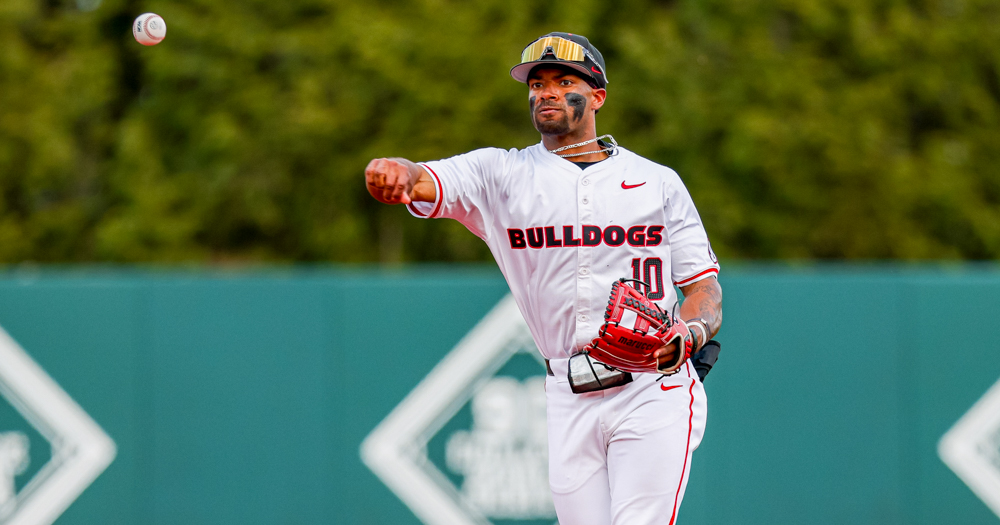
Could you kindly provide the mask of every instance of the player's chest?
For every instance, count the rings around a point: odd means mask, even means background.
[[[532,172],[516,178],[509,190],[505,204],[498,210],[497,219],[503,228],[537,228],[554,227],[558,230],[563,226],[588,224],[602,226],[619,225],[626,229],[630,226],[644,224],[663,224],[665,220],[665,205],[662,188],[658,178],[650,174],[646,176],[639,172],[599,170],[590,169],[576,173],[567,171],[547,172]]]

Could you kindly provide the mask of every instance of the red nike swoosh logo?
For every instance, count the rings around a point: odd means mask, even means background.
[[[669,387],[661,383],[660,386],[661,390],[666,391],[676,388],[678,388],[682,386],[683,385],[677,385],[669,386]]]
[[[602,74],[601,71],[597,70],[593,65],[592,67],[592,72],[596,73],[597,74]]]
[[[630,189],[638,187],[643,185],[647,182],[643,182],[638,184],[632,185],[627,185],[623,180],[621,185],[622,189]]]

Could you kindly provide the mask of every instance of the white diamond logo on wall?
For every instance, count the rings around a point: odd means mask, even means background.
[[[1000,516],[1000,381],[998,381],[986,393],[941,439],[938,446],[938,452],[940,457],[999,518]]]
[[[554,520],[555,514],[548,486],[545,414],[544,376],[534,376],[521,380],[496,374],[511,358],[520,353],[528,353],[541,360],[529,331],[512,297],[508,295],[497,304],[365,439],[361,446],[361,459],[426,525],[484,525],[493,520]],[[448,435],[445,447],[446,469],[463,476],[463,482],[457,487],[428,457],[428,442],[468,403],[471,409],[472,427]]]
[[[52,457],[19,491],[15,491],[14,477],[27,470],[29,441],[23,432],[0,430],[0,523],[7,525],[48,525],[54,522],[69,506],[112,462],[116,454],[115,443],[24,351],[4,330],[0,327],[0,395],[50,443]]]

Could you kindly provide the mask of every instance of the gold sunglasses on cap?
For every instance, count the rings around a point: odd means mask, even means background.
[[[520,63],[511,69],[511,77],[520,82],[526,82],[527,77],[533,66],[548,62],[559,63],[579,71],[594,81],[599,88],[603,88],[607,85],[606,73],[604,72],[603,59],[596,58],[592,51],[582,44],[558,35],[548,35],[540,38],[530,44],[522,51]]]
[[[521,63],[532,62],[541,59],[546,53],[549,48],[557,59],[578,62],[583,62],[585,57],[588,53],[586,49],[581,45],[575,42],[555,36],[544,37],[528,45],[522,52],[521,59]]]

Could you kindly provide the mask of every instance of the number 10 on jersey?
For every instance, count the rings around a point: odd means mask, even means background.
[[[658,257],[651,257],[646,259],[636,258],[632,258],[631,263],[633,274],[633,278],[646,283],[651,289],[643,290],[648,293],[648,298],[652,300],[660,300],[664,298],[664,285],[662,269],[662,260]]]

